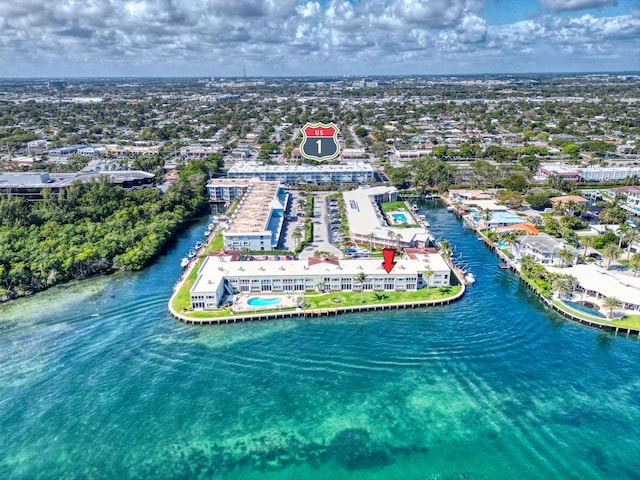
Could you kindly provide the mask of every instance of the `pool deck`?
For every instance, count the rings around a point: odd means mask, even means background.
[[[413,214],[408,210],[395,210],[393,211],[386,212],[386,217],[388,221],[391,226],[404,224],[411,225],[418,225],[418,224]],[[394,215],[401,215],[405,220],[400,221],[395,218]]]
[[[268,310],[291,308],[297,308],[296,297],[291,295],[282,295],[266,293],[261,294],[257,293],[249,295],[250,294],[239,294],[235,295],[233,304],[231,309],[233,313],[250,312],[256,312]],[[280,301],[275,305],[254,306],[249,304],[250,298],[270,298],[268,299],[276,298]]]

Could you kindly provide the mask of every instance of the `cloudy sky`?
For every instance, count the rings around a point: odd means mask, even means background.
[[[0,0],[0,77],[99,76],[241,76],[245,68],[248,76],[325,75],[367,75],[640,70],[640,0]]]

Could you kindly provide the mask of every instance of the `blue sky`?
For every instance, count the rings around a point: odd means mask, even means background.
[[[0,77],[99,76],[241,76],[245,68],[248,76],[452,74],[640,70],[640,0],[148,0],[17,0],[0,2]]]

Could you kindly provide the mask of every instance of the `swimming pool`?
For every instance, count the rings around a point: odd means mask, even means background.
[[[571,308],[578,311],[597,317],[602,318],[607,318],[605,315],[598,311],[593,308],[590,308],[582,303],[563,300],[562,302]],[[590,302],[587,304],[596,306]]]
[[[247,300],[248,305],[253,307],[257,307],[272,306],[278,304],[281,300],[278,298],[268,298],[256,297],[252,297]]]
[[[407,216],[403,213],[392,213],[392,216],[395,221],[399,223],[405,223],[408,221]]]

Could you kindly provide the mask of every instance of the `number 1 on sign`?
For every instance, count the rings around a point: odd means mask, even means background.
[[[319,139],[316,141],[317,145],[317,151],[319,155],[321,152],[321,139]]]

